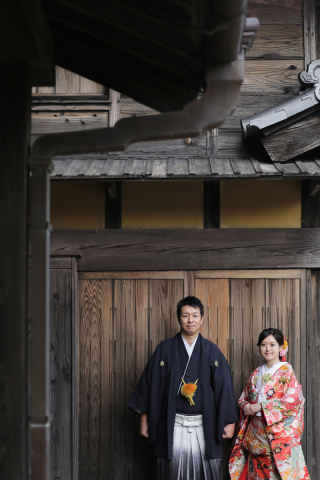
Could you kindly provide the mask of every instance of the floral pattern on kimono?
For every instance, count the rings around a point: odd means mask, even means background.
[[[265,395],[265,401],[261,402],[262,408],[260,420],[264,423],[272,455],[269,461],[273,458],[277,469],[282,480],[310,480],[306,466],[300,442],[304,426],[304,399],[301,386],[297,380],[291,365],[285,362],[272,376],[263,378],[266,382],[262,389]],[[244,435],[250,423],[257,421],[257,416],[245,416],[243,412],[243,406],[247,403],[253,404],[258,403],[258,396],[259,392],[256,388],[259,367],[251,375],[239,400],[241,415],[235,443],[230,456],[229,469],[232,480],[238,480],[244,468],[248,455],[243,445]],[[259,456],[249,454],[256,459],[256,468],[258,468],[259,459],[263,459],[265,454],[265,460],[268,461],[268,449],[264,452],[264,446],[260,445],[261,451]],[[269,465],[270,474],[266,478],[272,478],[271,467]],[[258,470],[255,475],[260,478]]]

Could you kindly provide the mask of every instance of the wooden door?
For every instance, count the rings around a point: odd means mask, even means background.
[[[240,395],[250,374],[263,361],[258,354],[257,342],[259,334],[265,328],[274,327],[282,330],[289,344],[289,348],[287,360],[293,365],[298,378],[303,384],[305,380],[306,365],[305,342],[306,336],[300,316],[305,312],[305,270],[262,270],[260,271],[196,271],[192,284],[193,291],[203,302],[205,309],[205,317],[201,334],[217,344],[228,360],[232,373],[236,397]]]
[[[147,442],[138,435],[138,418],[125,407],[149,358],[160,341],[173,335],[179,330],[175,310],[178,301],[189,293],[194,294],[202,300],[205,308],[205,316],[201,334],[218,345],[229,361],[237,398],[240,394],[252,370],[261,363],[256,346],[260,331],[269,326],[281,328],[289,342],[288,360],[292,363],[305,391],[306,346],[302,318],[305,313],[305,270],[285,270],[279,271],[258,271],[132,272],[109,272],[81,273],[79,279],[80,313],[79,336],[79,479],[148,480],[153,478],[153,453]],[[227,479],[227,463],[225,463],[225,475]]]
[[[79,480],[151,479],[153,475],[153,453],[147,441],[138,435],[139,425],[137,416],[127,409],[128,402],[148,360],[159,342],[175,334],[179,330],[175,311],[177,303],[186,293],[187,275],[183,272],[114,272],[81,274],[79,280],[80,310],[79,341]]]

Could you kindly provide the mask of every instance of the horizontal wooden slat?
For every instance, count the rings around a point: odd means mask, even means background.
[[[242,93],[251,93],[258,94],[263,91],[271,94],[287,94],[296,95],[299,93],[300,85],[298,81],[298,73],[304,69],[304,64],[303,60],[267,60],[267,61],[247,59],[246,64],[245,78],[241,90]]]
[[[252,46],[248,53],[246,54],[246,58],[260,58],[266,60],[271,60],[293,58],[304,59],[303,40],[303,25],[289,24],[284,28],[282,24],[270,25],[265,25],[261,24],[254,39]]]
[[[168,157],[176,155],[185,155],[189,156],[204,155],[207,153],[206,148],[207,137],[205,132],[198,137],[192,139],[190,144],[186,143],[185,139],[167,140],[160,141],[140,142],[130,145],[125,152],[130,155],[138,155],[142,154],[153,155],[168,155]]]
[[[261,23],[283,23],[287,26],[288,23],[303,23],[303,13],[302,9],[303,7],[302,0],[278,0],[271,3],[270,0],[251,0],[249,6],[248,15],[258,17]]]
[[[216,271],[197,270],[195,273],[195,278],[204,279],[208,279],[215,278],[219,279],[232,278],[252,278],[256,279],[260,278],[267,279],[265,278],[290,279],[301,279],[301,269],[293,269],[271,270],[263,269],[265,270],[236,270],[238,271],[230,270],[214,270]]]
[[[79,272],[79,280],[90,279],[102,280],[111,279],[135,279],[139,280],[160,279],[185,279],[186,272],[184,271],[146,271],[115,272],[108,271],[106,272]]]
[[[151,115],[158,114],[160,113],[126,96],[121,95],[120,108],[120,118],[129,117],[127,116],[132,116]]]
[[[84,131],[90,129],[108,127],[108,111],[91,113],[83,111],[76,112],[68,112],[64,114],[57,112],[34,112],[32,115],[31,135],[42,135],[50,133],[78,131]]]
[[[306,229],[225,229],[181,230],[151,230],[53,231],[51,238],[51,248],[55,250],[73,249],[82,253],[82,258],[78,260],[78,271],[131,270],[145,270],[146,266],[150,270],[206,270],[257,269],[300,268],[320,268],[320,229],[314,228]]]

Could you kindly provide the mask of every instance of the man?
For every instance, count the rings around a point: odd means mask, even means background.
[[[160,343],[148,363],[129,403],[129,408],[140,413],[140,434],[154,444],[154,452],[157,458],[156,480],[221,480],[222,438],[233,438],[235,423],[238,419],[238,408],[234,393],[230,371],[227,361],[217,346],[200,335],[200,329],[203,321],[204,307],[198,298],[189,296],[180,301],[177,306],[177,315],[181,333]]]

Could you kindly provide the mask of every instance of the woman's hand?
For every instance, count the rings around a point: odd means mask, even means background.
[[[143,436],[147,438],[149,437],[148,428],[148,423],[147,414],[142,413],[140,417],[140,428],[139,432],[141,436]]]
[[[258,404],[252,404],[246,403],[243,407],[243,411],[246,416],[253,415],[260,411],[261,411],[262,408],[260,403]]]

